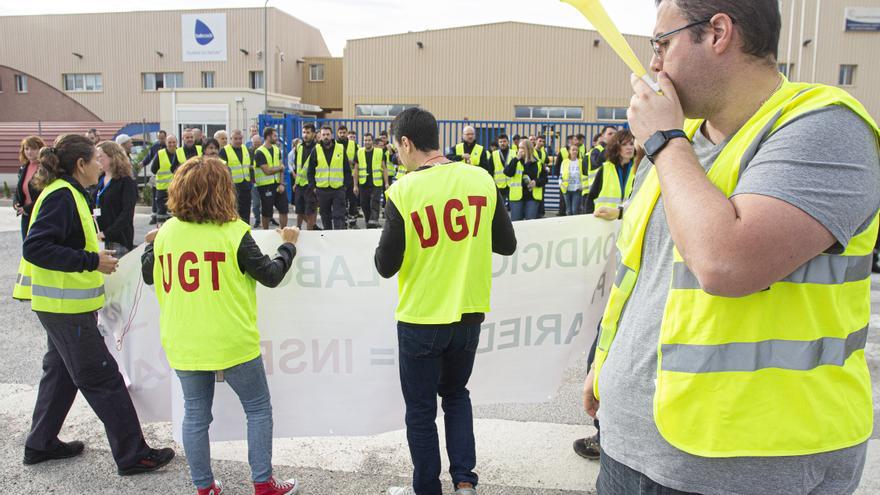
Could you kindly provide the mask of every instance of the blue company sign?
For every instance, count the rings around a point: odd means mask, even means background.
[[[880,8],[847,8],[845,11],[845,31],[880,31]]]
[[[203,21],[196,19],[195,23],[194,36],[196,42],[203,46],[208,44],[214,39],[214,35],[210,28]]]

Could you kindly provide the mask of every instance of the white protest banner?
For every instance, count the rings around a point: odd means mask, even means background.
[[[277,289],[257,288],[258,319],[275,420],[275,437],[372,434],[403,428],[403,406],[397,366],[396,279],[383,280],[375,270],[373,256],[380,232],[376,230],[301,233],[293,268]],[[614,246],[618,224],[583,215],[515,223],[518,245],[513,257],[493,256],[492,310],[482,326],[480,345],[469,387],[474,404],[545,401],[552,396],[560,385],[563,371],[575,359],[585,359],[613,281]],[[118,359],[131,384],[130,389],[142,421],[173,421],[178,435],[182,417],[182,395],[177,379],[169,369],[159,342],[159,310],[153,287],[141,285],[140,248],[123,259],[117,273],[106,280],[107,305],[101,312],[101,325],[112,334],[108,346],[123,337]],[[246,423],[239,401],[225,382],[216,385],[211,434],[213,441],[245,439]],[[281,241],[275,232],[255,231],[253,235],[265,253],[273,253]]]

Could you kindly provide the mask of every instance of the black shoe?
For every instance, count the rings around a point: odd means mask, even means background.
[[[599,442],[596,436],[594,436],[576,440],[573,445],[574,451],[580,456],[586,459],[593,460],[598,460],[600,456]]]
[[[61,442],[58,446],[51,450],[45,451],[25,447],[25,452],[22,464],[29,465],[37,464],[49,460],[70,458],[80,455],[84,449],[84,444],[79,441],[72,441],[67,443]]]
[[[149,225],[155,225],[159,222],[158,221],[156,217],[151,217],[150,222],[149,220]]]
[[[174,450],[170,448],[162,449],[150,449],[148,455],[139,460],[136,464],[127,468],[119,468],[117,473],[121,476],[126,476],[147,473],[158,470],[168,464],[174,458],[175,454]]]
[[[270,220],[271,225],[275,226],[279,226],[279,224],[274,218]]]
[[[261,227],[261,225],[260,221],[255,221],[253,225],[253,228],[257,229]]]
[[[316,225],[314,226],[313,226],[311,230],[316,231],[322,231],[324,230],[320,227]]]

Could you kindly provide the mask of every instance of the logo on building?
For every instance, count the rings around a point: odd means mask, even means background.
[[[208,44],[214,39],[214,35],[210,28],[205,23],[198,19],[196,19],[195,24],[195,29],[194,36],[196,42],[203,46]]]
[[[200,14],[181,14],[181,36],[182,58],[183,62],[227,61],[227,21],[225,13],[202,13]]]

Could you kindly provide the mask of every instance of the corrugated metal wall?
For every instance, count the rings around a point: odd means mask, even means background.
[[[201,87],[201,71],[215,71],[215,87],[249,88],[249,71],[263,69],[263,62],[257,53],[263,49],[263,8],[241,9],[201,9],[193,11],[172,11],[0,17],[0,29],[4,41],[0,45],[0,59],[6,65],[28,73],[63,91],[62,73],[102,73],[104,90],[98,93],[66,93],[105,120],[159,120],[159,94],[143,91],[141,74],[145,72],[183,72],[185,87]],[[269,8],[270,91],[299,96],[302,90],[300,67],[296,60],[305,56],[329,56],[329,50],[317,29],[277,9]],[[181,14],[188,12],[225,12],[227,16],[227,62],[183,62],[181,50]],[[284,62],[280,62],[280,52],[284,52]],[[248,56],[241,52],[241,48],[249,51]],[[81,60],[71,52],[82,54]]]
[[[349,41],[345,53],[345,113],[353,116],[355,104],[381,103],[418,104],[435,112],[439,118],[513,119],[515,105],[555,105],[583,107],[585,121],[597,120],[596,106],[627,106],[631,95],[628,76],[630,72],[595,31],[509,22],[406,34]],[[646,37],[627,35],[627,39],[645,66],[649,63],[651,50]]]
[[[343,59],[339,57],[306,57],[305,62],[302,66],[302,98],[304,102],[322,107],[325,111],[343,108]],[[324,64],[324,82],[310,82],[310,64]]]
[[[880,8],[880,0],[781,0],[782,8],[783,29],[780,37],[779,56],[780,63],[790,62],[794,64],[791,80],[837,85],[840,64],[858,65],[853,85],[844,88],[865,105],[870,113],[876,118],[880,115],[880,62],[880,32],[845,32],[844,9],[850,7],[871,7]],[[818,35],[816,28],[818,11]],[[814,71],[814,56],[816,61]]]

